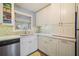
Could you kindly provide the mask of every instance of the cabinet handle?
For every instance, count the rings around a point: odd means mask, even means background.
[[[63,26],[63,22],[59,22],[59,26]]]
[[[63,22],[61,22],[61,26],[63,26]]]
[[[60,23],[59,21],[59,25],[60,27]]]

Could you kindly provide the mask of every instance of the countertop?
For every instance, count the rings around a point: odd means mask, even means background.
[[[37,33],[38,36],[44,36],[53,38],[57,39],[70,41],[75,42],[77,40],[75,38],[71,37],[60,36],[51,34],[41,33]]]
[[[7,36],[2,36],[0,37],[0,41],[10,40],[18,38],[20,38],[20,35],[5,35]]]
[[[1,36],[0,39],[0,47],[3,46],[4,46],[16,43],[20,43],[20,36],[18,35],[9,35],[5,36]]]
[[[36,33],[33,35],[37,35],[49,37],[58,39],[67,40],[75,42],[76,41],[75,38],[69,37],[60,36],[51,34],[41,33]],[[0,37],[0,41],[10,40],[20,38],[22,36],[29,36],[25,34],[23,35],[12,35],[2,36]]]
[[[25,36],[34,35],[32,34],[27,35],[29,34],[23,34],[21,35],[10,35],[2,36],[0,37],[0,41],[3,41],[16,39],[20,38],[21,36]]]

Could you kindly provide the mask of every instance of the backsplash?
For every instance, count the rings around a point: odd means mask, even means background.
[[[9,25],[1,25],[0,23],[0,36],[9,35],[20,35],[25,33],[22,31],[14,32],[13,30],[13,26]]]
[[[42,33],[52,34],[52,31],[54,31],[54,28],[53,27],[55,26],[51,25],[44,25],[42,26],[37,26],[37,32]]]

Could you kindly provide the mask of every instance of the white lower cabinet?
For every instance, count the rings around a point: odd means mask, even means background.
[[[62,56],[75,56],[75,42],[73,42],[65,40],[59,40],[58,42],[58,46],[57,53],[58,51],[57,55]]]
[[[39,36],[39,50],[40,50],[48,55],[55,56],[57,51],[56,49],[57,43],[56,45],[57,41],[58,40],[53,40],[53,39],[49,37]]]
[[[68,41],[63,39],[63,41],[61,37],[61,39],[48,37],[44,36],[39,36],[39,50],[40,50],[50,56],[75,56],[75,42]]]
[[[20,40],[20,50],[21,54],[20,52],[21,56],[25,56],[28,55],[33,52],[37,50],[37,36],[35,35],[30,35],[26,36],[22,36]]]

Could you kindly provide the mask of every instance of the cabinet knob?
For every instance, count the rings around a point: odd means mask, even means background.
[[[59,25],[60,27],[60,23],[59,21]]]
[[[61,26],[63,26],[63,22],[61,22]]]
[[[63,24],[63,22],[59,22],[59,26],[62,26]]]

